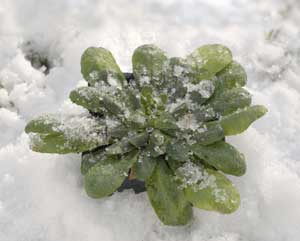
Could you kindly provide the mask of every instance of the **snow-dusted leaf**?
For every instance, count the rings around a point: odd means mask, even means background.
[[[87,193],[90,197],[95,198],[102,198],[111,194],[117,190],[117,189],[122,183],[126,177],[129,169],[136,161],[138,156],[138,151],[132,151],[119,160],[114,156],[107,157],[107,159],[98,163],[89,169],[85,176],[84,181],[84,186]]]
[[[225,136],[234,135],[238,134],[244,131],[256,120],[263,116],[267,111],[267,110],[264,106],[257,105],[253,106],[247,107],[241,110],[239,110],[229,115],[225,116],[219,120],[212,122],[206,124],[209,126],[211,126],[219,124],[222,126]]]
[[[137,148],[139,148],[146,145],[149,137],[149,134],[146,132],[142,132],[144,133],[140,133],[134,134],[129,136],[128,139],[129,143],[136,147]]]
[[[130,152],[131,151],[134,149],[134,146],[130,143],[128,138],[126,137],[125,137],[119,141],[115,142],[116,143],[109,145],[111,146],[106,147],[106,151],[107,155],[119,155]]]
[[[118,88],[122,88],[122,86],[126,84],[125,78],[119,67],[116,62],[111,52],[103,48],[90,47],[86,49],[81,58],[81,72],[83,76],[91,86],[95,86],[99,82],[103,81],[114,87]]]
[[[70,97],[71,101],[78,105],[82,106],[87,109],[93,112],[100,113],[104,113],[105,111],[109,113],[114,115],[118,115],[123,114],[123,111],[120,105],[115,97],[110,95],[107,93],[102,93],[100,89],[92,87],[81,87],[72,91],[71,90]]]
[[[204,146],[198,144],[194,144],[191,148],[194,154],[198,157],[203,160],[208,164],[225,173],[237,176],[241,176],[245,174],[246,170],[246,166],[245,159],[244,155],[240,153],[232,146],[224,141],[221,141],[210,145]]]
[[[168,157],[169,158],[173,160],[174,160],[178,161],[183,162],[187,161],[189,158],[189,151],[190,151],[189,147],[186,145],[187,144],[181,141],[179,141],[175,143],[172,142],[167,145],[166,153]]]
[[[232,62],[232,56],[231,52],[227,47],[217,44],[208,44],[210,45],[205,45],[198,48],[191,54],[187,58],[188,63],[191,65],[191,69],[189,75],[193,83],[197,83],[202,80],[208,80],[212,78],[215,74],[219,72]]]
[[[147,45],[143,45],[137,48],[134,52],[132,58],[133,73],[137,82],[139,86],[149,85],[150,84],[155,87],[161,85],[162,80],[162,76],[164,65],[167,60],[165,53],[160,49],[154,45],[148,44]]]
[[[37,152],[48,153],[58,153],[63,154],[75,152],[81,152],[91,150],[99,146],[103,145],[107,145],[109,141],[106,130],[106,127],[103,122],[98,120],[98,119],[87,116],[75,116],[77,117],[69,116],[56,116],[56,126],[51,128],[47,134],[44,128],[44,133],[30,133],[30,145],[31,149]],[[41,127],[41,123],[39,123],[39,127]],[[42,129],[37,129],[40,131]]]
[[[127,88],[129,89],[124,90],[124,100],[126,101],[127,105],[130,110],[131,111],[135,111],[139,109],[140,109],[141,106],[139,93],[138,91],[131,88]]]
[[[150,152],[151,157],[157,157],[162,155],[165,154],[166,150],[168,144],[170,139],[169,137],[158,130],[156,129],[154,129],[149,138],[149,142],[146,148],[146,150],[149,154]]]
[[[212,99],[214,100],[209,101],[208,106],[210,107],[216,112],[221,115],[227,115],[239,109],[245,108],[251,104],[251,96],[249,92],[243,88],[234,88],[229,90],[225,90],[219,95]]]
[[[240,204],[240,196],[238,192],[230,180],[220,173],[211,169],[204,169],[204,173],[202,173],[204,179],[197,183],[190,185],[184,189],[185,196],[193,205],[195,207],[206,210],[212,211],[216,211],[222,213],[231,213],[237,210]]]
[[[28,133],[35,133],[54,134],[61,133],[59,129],[56,128],[61,124],[61,123],[59,119],[56,115],[50,114],[45,114],[34,119],[29,122],[28,123],[25,128],[25,132]]]
[[[194,131],[192,135],[192,139],[196,141],[199,144],[204,145],[208,145],[214,143],[223,139],[224,137],[224,133],[223,129],[220,124],[215,125],[211,126],[207,125],[204,124],[204,125],[198,128]]]
[[[187,96],[192,102],[198,104],[196,105],[200,105],[204,103],[213,95],[215,88],[213,82],[210,80],[203,80],[196,84],[190,83],[185,85],[187,88]]]
[[[147,123],[146,123],[147,121],[145,113],[139,110],[136,111],[131,113],[130,114],[127,118],[126,116],[126,123],[129,127],[130,129],[134,130],[145,129]]]
[[[159,115],[159,116],[154,118],[149,121],[151,126],[169,135],[174,136],[179,128],[178,127],[176,124],[176,120],[175,119],[172,115],[167,112],[164,112]]]
[[[155,108],[156,107],[156,103],[154,99],[154,89],[150,86],[143,86],[141,90],[141,103],[142,109],[146,115],[150,115]]]
[[[166,69],[165,67],[163,81],[161,87],[162,90],[167,93],[168,97],[169,97],[170,101],[175,101],[178,97],[179,99],[184,98],[184,97],[187,91],[187,89],[184,85],[188,80],[187,75],[188,67],[187,69],[187,64],[185,60],[181,58],[173,57],[168,60],[166,64]]]
[[[188,223],[192,217],[192,208],[190,204],[186,199],[182,190],[178,189],[171,170],[167,166],[163,160],[159,160],[152,175],[150,177],[146,182],[147,193],[150,201],[157,215],[162,222],[166,225],[184,225]]]

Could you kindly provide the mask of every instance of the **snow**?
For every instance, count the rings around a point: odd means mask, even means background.
[[[298,0],[227,0],[219,1],[197,0],[140,1],[76,0],[55,1],[21,0],[1,0],[0,7],[0,195],[0,241],[54,241],[58,240],[71,241],[128,241],[167,241],[253,241],[297,241],[300,237],[300,162],[299,139],[300,125],[300,46],[299,37],[300,5]],[[172,228],[161,225],[152,209],[145,193],[134,195],[132,191],[126,191],[101,200],[93,200],[84,193],[80,171],[80,155],[52,155],[36,153],[29,150],[29,138],[23,131],[26,122],[39,114],[59,111],[74,114],[82,112],[81,108],[75,106],[67,99],[70,91],[83,83],[80,71],[80,55],[88,46],[103,46],[111,51],[124,72],[131,71],[131,55],[136,47],[146,43],[153,43],[167,51],[168,55],[182,57],[202,44],[221,43],[232,49],[234,58],[244,66],[248,74],[248,89],[253,96],[253,104],[265,104],[269,110],[268,114],[241,135],[228,138],[229,142],[235,146],[245,155],[248,166],[246,176],[230,178],[241,193],[241,206],[236,213],[224,215],[194,209],[195,218],[189,226]],[[31,41],[35,49],[46,52],[53,65],[48,75],[32,67],[25,57],[27,53],[23,45]]]

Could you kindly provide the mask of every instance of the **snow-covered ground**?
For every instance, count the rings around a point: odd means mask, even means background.
[[[300,239],[300,32],[300,4],[298,0],[173,0],[88,0],[0,0],[0,241],[7,241],[128,241],[154,241],[158,240],[189,241],[295,241]],[[78,108],[67,101],[69,92],[82,81],[79,63],[81,53],[89,46],[102,46],[111,50],[124,71],[131,71],[131,54],[136,47],[145,43],[154,43],[167,51],[172,56],[183,56],[202,44],[219,42],[231,48],[236,59],[245,66],[249,77],[248,88],[253,95],[254,102],[266,105],[270,111],[265,117],[258,121],[244,134],[228,139],[246,155],[248,166],[247,174],[240,178],[231,178],[241,193],[242,201],[240,209],[235,213],[230,215],[194,210],[195,218],[189,227],[172,228],[161,225],[154,213],[145,194],[134,195],[131,191],[116,194],[106,199],[94,200],[88,197],[83,190],[80,169],[80,155],[51,155],[35,153],[28,149],[28,137],[23,131],[26,121],[41,113],[60,111],[77,112]],[[42,70],[35,70],[27,59],[31,48],[48,56],[52,66],[48,75],[44,75]]]

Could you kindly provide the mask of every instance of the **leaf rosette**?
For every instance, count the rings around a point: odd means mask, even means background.
[[[88,110],[89,114],[78,116],[44,115],[30,121],[24,130],[31,136],[31,149],[38,152],[66,154],[83,152],[81,170],[84,177],[84,187],[88,195],[93,198],[100,198],[112,195],[129,175],[145,182],[149,199],[159,219],[166,225],[185,225],[192,219],[192,207],[224,213],[231,213],[238,209],[240,202],[239,192],[225,175],[242,176],[246,171],[245,157],[234,147],[225,141],[225,137],[243,132],[256,120],[266,113],[266,108],[258,105],[251,106],[251,95],[244,87],[247,81],[246,72],[240,64],[233,60],[231,51],[226,47],[216,44],[199,47],[185,58],[170,58],[160,49],[153,45],[144,45],[137,48],[132,55],[133,79],[128,82],[111,53],[103,48],[90,47],[83,54],[81,60],[81,71],[88,85],[74,90],[70,93],[70,100]]]

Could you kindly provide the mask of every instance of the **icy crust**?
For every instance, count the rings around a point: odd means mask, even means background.
[[[226,135],[237,134],[247,129],[250,124],[265,113],[266,109],[260,106],[251,106],[251,96],[241,85],[245,79],[242,67],[237,64],[231,67],[232,59],[230,51],[222,45],[206,45],[199,48],[186,58],[168,58],[163,51],[153,45],[142,45],[135,50],[132,58],[134,81],[126,84],[123,75],[110,52],[102,48],[89,48],[82,54],[81,65],[83,75],[89,86],[80,87],[69,93],[72,102],[85,108],[91,113],[83,116],[46,115],[29,122],[25,131],[31,134],[31,147],[35,152],[58,153],[83,152],[81,171],[84,176],[84,187],[89,197],[98,198],[110,195],[115,192],[129,172],[131,177],[146,181],[149,199],[159,219],[166,225],[185,225],[191,218],[191,203],[196,207],[223,213],[234,212],[239,206],[239,194],[231,182],[218,170],[227,174],[239,176],[245,174],[246,164],[238,151],[223,143]],[[220,70],[224,71],[218,76]]]

